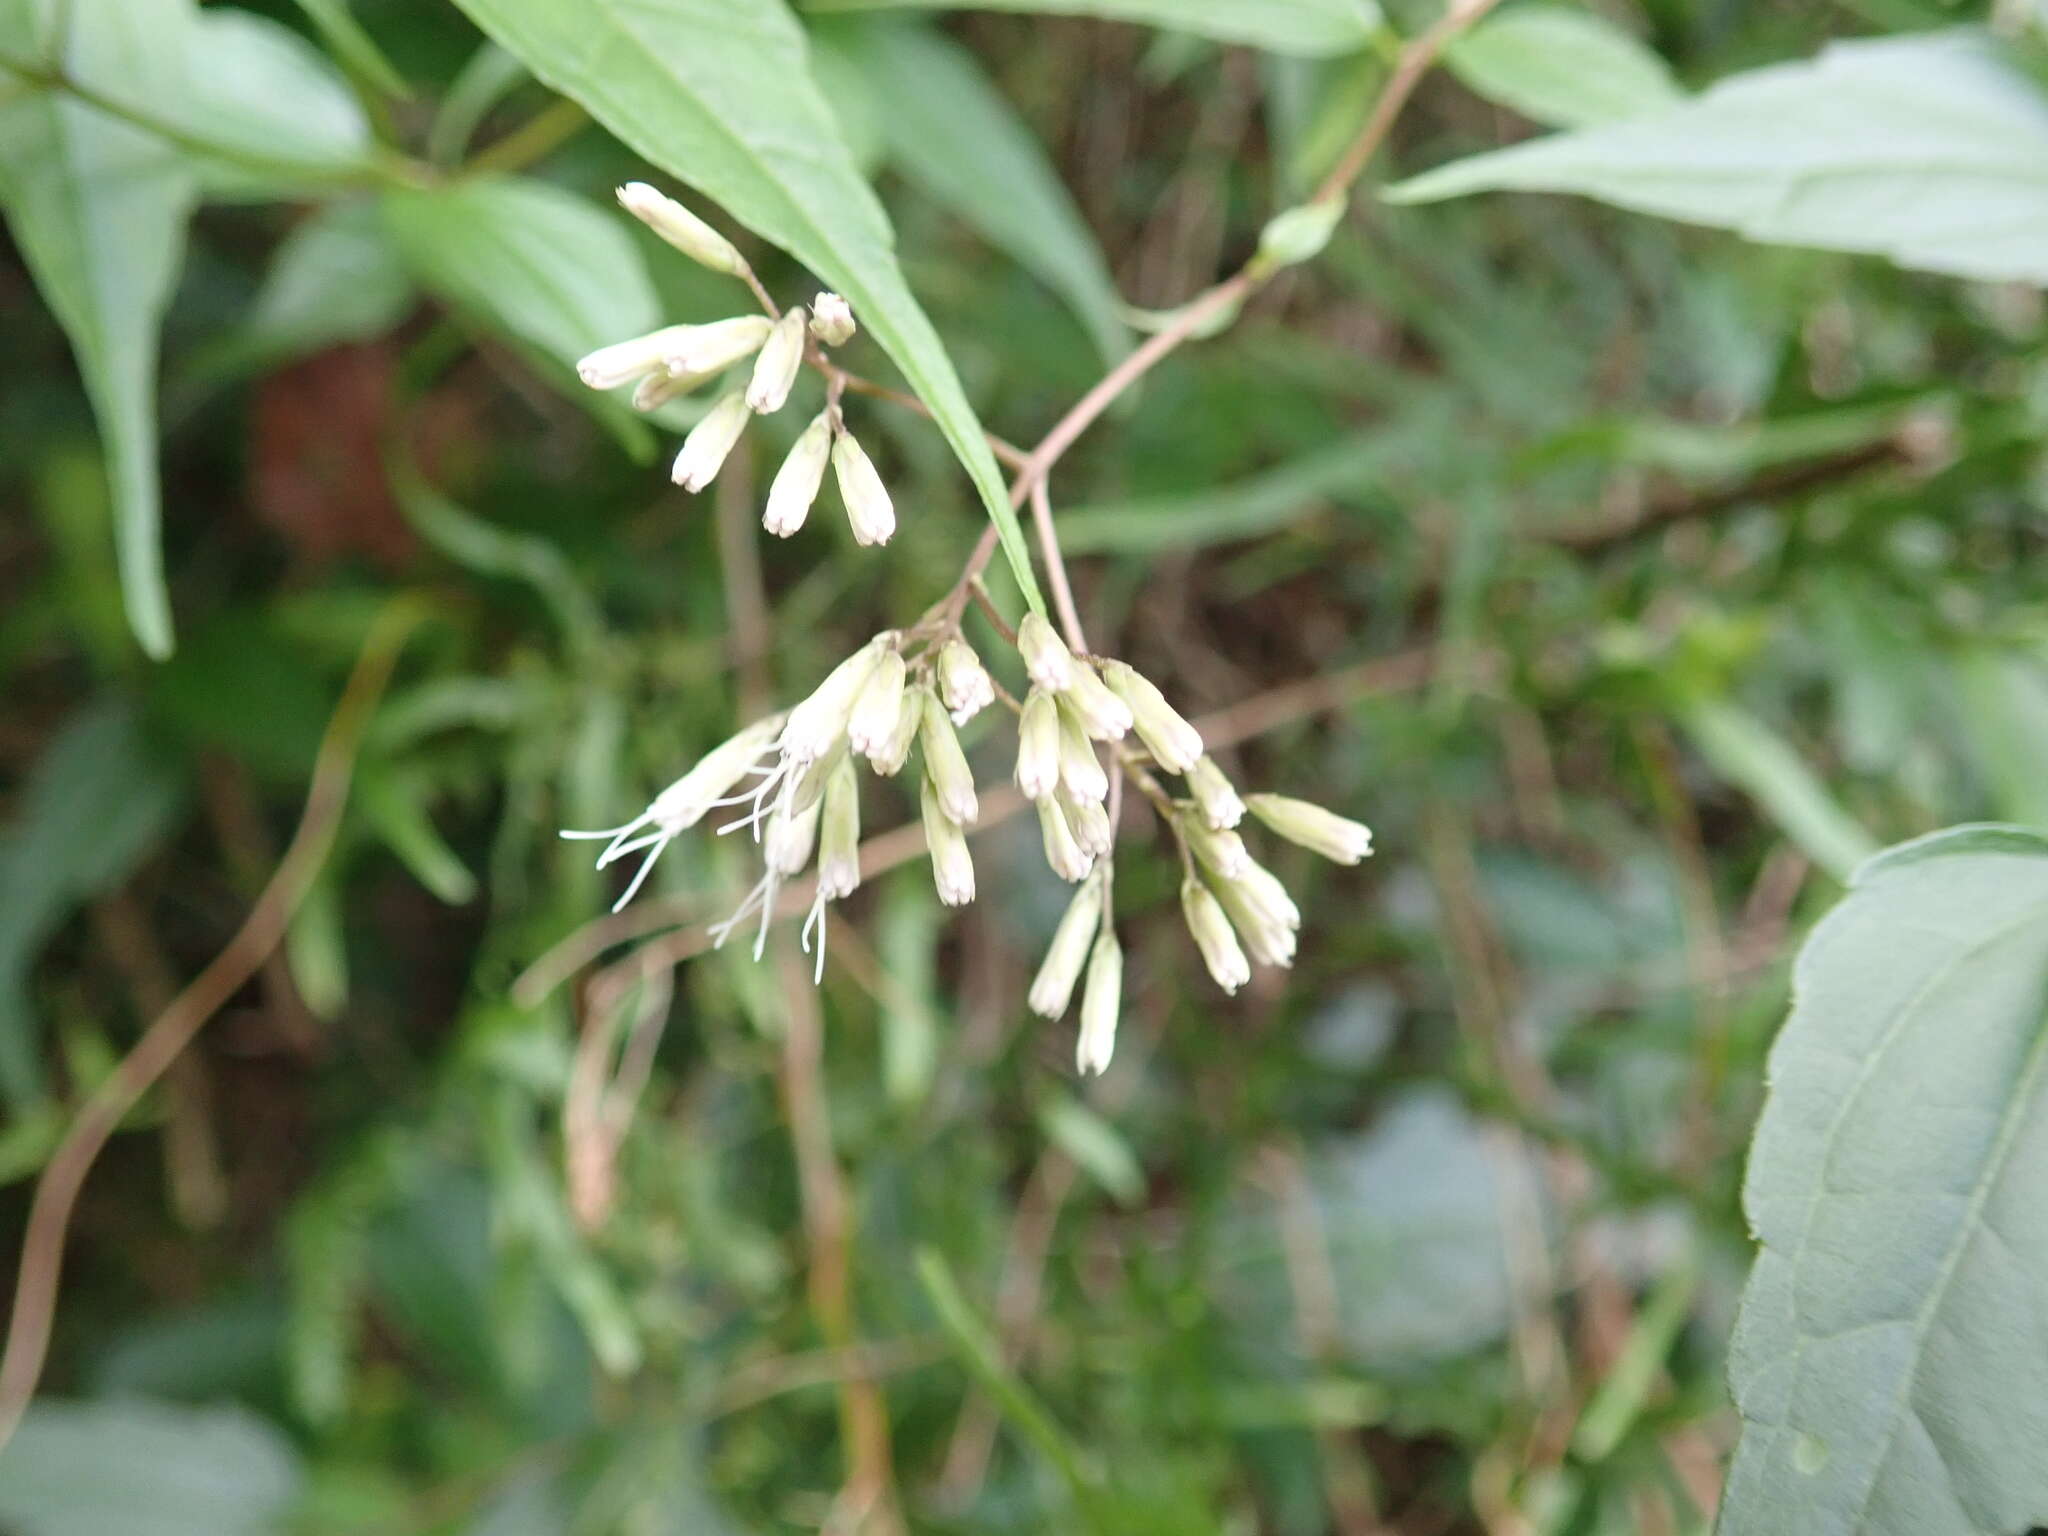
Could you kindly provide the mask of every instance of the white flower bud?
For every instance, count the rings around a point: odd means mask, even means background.
[[[1163,771],[1184,775],[1203,754],[1203,743],[1197,730],[1168,703],[1161,691],[1138,671],[1121,661],[1106,661],[1099,670],[1106,685],[1130,707],[1136,732]]]
[[[1244,802],[1256,817],[1279,836],[1336,862],[1353,866],[1372,853],[1372,833],[1366,825],[1340,816],[1314,803],[1275,794],[1254,794]]]
[[[1033,1012],[1050,1020],[1065,1014],[1100,921],[1104,893],[1102,880],[1090,879],[1076,891],[1061,920],[1028,995],[1028,1003]]]
[[[703,328],[689,325],[678,325],[663,328],[639,337],[600,348],[582,357],[576,365],[577,376],[589,387],[608,390],[625,384],[657,371],[667,371],[668,360],[680,350],[688,346],[691,338]]]
[[[791,710],[780,741],[784,755],[796,763],[812,763],[828,755],[843,741],[856,699],[886,649],[892,649],[893,632],[883,632],[839,664],[810,696]]]
[[[700,492],[712,481],[735,445],[750,415],[743,394],[734,391],[721,398],[687,435],[672,467],[672,480],[691,493]]]
[[[1068,706],[1070,695],[1060,695],[1058,712],[1060,727],[1060,780],[1068,791],[1078,799],[1099,802],[1106,798],[1108,791],[1108,777],[1086,732],[1076,715]]]
[[[763,528],[774,536],[787,538],[802,528],[821,485],[831,446],[830,425],[826,413],[820,413],[800,434],[771,482],[763,517]]]
[[[1181,898],[1185,921],[1214,980],[1228,993],[1233,993],[1250,979],[1250,966],[1223,909],[1212,892],[1197,878],[1191,875],[1183,880]]]
[[[1051,692],[1064,691],[1072,681],[1075,665],[1071,652],[1043,615],[1031,611],[1025,615],[1018,628],[1017,645],[1028,674],[1034,684]]]
[[[1046,860],[1056,875],[1071,883],[1085,879],[1093,868],[1093,860],[1079,846],[1055,797],[1047,797],[1036,802]]]
[[[1074,663],[1072,680],[1062,694],[1062,704],[1072,711],[1090,737],[1104,741],[1121,741],[1133,725],[1133,714],[1128,704],[1106,686],[1088,662],[1078,660]]]
[[[1112,1059],[1121,1000],[1123,965],[1121,949],[1112,931],[1104,930],[1095,943],[1089,964],[1083,996],[1076,1055],[1077,1070],[1082,1076],[1102,1074]]]
[[[739,275],[748,271],[748,264],[728,240],[683,206],[646,183],[634,182],[618,187],[617,198],[622,207],[649,226],[664,241],[707,268],[730,275]]]
[[[659,794],[646,812],[648,819],[674,834],[694,826],[709,810],[713,802],[725,796],[768,749],[783,726],[785,715],[778,713],[755,722],[706,754],[695,766]]]
[[[761,315],[744,315],[702,325],[672,327],[664,334],[673,338],[664,360],[670,372],[708,374],[722,370],[754,354],[770,336],[773,323]]]
[[[956,636],[940,650],[936,666],[936,673],[941,696],[955,724],[963,724],[995,700],[993,682],[974,651],[964,640]]]
[[[942,905],[961,906],[975,898],[975,879],[971,857],[964,830],[942,810],[930,780],[925,780],[921,789],[921,816],[933,868],[935,886]]]
[[[857,327],[852,311],[846,300],[834,292],[820,292],[812,303],[811,333],[828,346],[842,346],[856,335]]]
[[[1262,965],[1286,967],[1291,965],[1296,952],[1296,930],[1273,906],[1273,888],[1277,888],[1277,900],[1292,910],[1293,903],[1273,879],[1255,865],[1249,865],[1244,874],[1235,879],[1215,881],[1214,893],[1253,960]],[[1272,885],[1268,888],[1253,874],[1254,869]]]
[[[1251,860],[1246,846],[1236,832],[1212,827],[1190,807],[1184,809],[1175,822],[1176,829],[1189,849],[1201,863],[1221,879],[1235,879],[1249,867]]]
[[[1201,756],[1184,775],[1194,799],[1209,827],[1220,830],[1236,827],[1242,821],[1244,805],[1228,778],[1210,757]]]
[[[1301,912],[1283,884],[1270,871],[1252,860],[1233,883],[1242,893],[1251,910],[1258,914],[1262,921],[1293,931],[1300,928],[1302,920]]]
[[[852,434],[842,428],[836,435],[831,450],[831,460],[839,490],[857,543],[866,547],[886,544],[895,531],[896,524],[892,501],[871,461]]]
[[[882,654],[860,691],[849,719],[847,737],[850,750],[871,758],[888,744],[895,731],[901,711],[907,668],[900,651],[891,650]]]
[[[922,690],[906,690],[900,701],[897,719],[890,734],[880,749],[868,757],[871,767],[883,777],[894,777],[905,764],[923,718]]]
[[[1019,749],[1015,778],[1018,788],[1030,800],[1039,801],[1052,794],[1061,777],[1061,731],[1059,713],[1055,695],[1034,688],[1025,701],[1019,723]]]
[[[805,314],[799,305],[786,312],[773,326],[757,357],[746,393],[749,408],[759,414],[774,413],[785,404],[802,366],[805,342]]]
[[[860,883],[859,850],[859,784],[851,757],[841,756],[834,767],[825,787],[819,835],[818,895],[825,900],[835,900],[850,894]]]
[[[821,797],[802,809],[779,808],[770,815],[764,840],[764,861],[772,874],[783,878],[798,874],[809,861],[815,843],[822,802]]]
[[[1091,858],[1099,860],[1108,857],[1114,849],[1114,830],[1105,807],[1101,802],[1077,798],[1063,787],[1055,796],[1079,845]]]
[[[631,398],[632,409],[644,413],[654,411],[671,400],[689,394],[714,377],[715,373],[674,373],[665,365],[641,379]]]
[[[947,713],[935,694],[923,689],[920,694],[923,716],[920,726],[920,738],[926,781],[931,784],[946,815],[964,826],[978,820],[979,806],[972,775]]]

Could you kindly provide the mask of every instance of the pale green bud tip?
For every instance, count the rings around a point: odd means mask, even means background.
[[[841,756],[834,768],[825,787],[820,828],[818,894],[824,900],[835,900],[850,894],[860,883],[859,850],[859,796],[858,781],[851,757]]]
[[[736,391],[721,398],[687,435],[672,468],[672,481],[693,493],[703,490],[715,477],[738,440],[750,415],[744,395]]]
[[[799,435],[772,482],[763,516],[763,528],[775,537],[790,537],[802,527],[820,489],[831,446],[831,430],[827,415],[821,412]]]
[[[888,744],[897,726],[907,673],[906,663],[900,652],[891,650],[882,655],[858,694],[849,722],[847,736],[850,750],[870,758]]]
[[[836,293],[820,292],[811,306],[810,332],[826,345],[840,346],[851,340],[856,333],[857,327],[852,311],[846,300]]]
[[[1250,966],[1225,913],[1212,892],[1197,878],[1191,876],[1183,880],[1181,897],[1185,921],[1214,980],[1228,993],[1234,993],[1250,979]]]
[[[728,240],[682,205],[644,182],[631,182],[617,189],[619,205],[651,228],[664,241],[706,267],[730,275],[742,275],[749,265]]]
[[[1196,804],[1208,826],[1219,831],[1236,827],[1242,820],[1245,806],[1229,779],[1210,757],[1201,756],[1187,771],[1185,776]]]
[[[994,701],[993,682],[974,651],[966,642],[956,636],[940,650],[936,669],[940,693],[954,723],[962,725]]]
[[[1258,250],[1260,262],[1271,269],[1309,261],[1325,248],[1342,219],[1345,209],[1344,199],[1339,196],[1290,208],[1275,216],[1262,230]]]
[[[1096,940],[1089,963],[1083,997],[1076,1056],[1077,1070],[1083,1076],[1100,1074],[1109,1066],[1113,1053],[1121,1000],[1123,965],[1121,949],[1112,932],[1104,931]]]
[[[1039,801],[1052,794],[1061,777],[1061,728],[1055,696],[1035,688],[1027,697],[1019,722],[1019,751],[1015,776],[1018,789],[1030,800]]]
[[[1100,671],[1106,685],[1130,707],[1136,733],[1162,769],[1170,773],[1185,774],[1203,754],[1204,748],[1199,732],[1169,704],[1160,690],[1137,670],[1118,660],[1104,663]]]
[[[1093,860],[1079,845],[1056,798],[1049,797],[1036,802],[1046,860],[1056,875],[1072,884],[1087,878],[1093,867]]]
[[[1052,692],[1064,691],[1073,681],[1075,665],[1071,652],[1043,615],[1032,612],[1026,614],[1018,628],[1017,645],[1028,674],[1035,685]]]
[[[1027,998],[1031,1010],[1042,1017],[1054,1020],[1066,1013],[1098,925],[1103,899],[1102,881],[1090,880],[1076,892],[1060,922]]]
[[[856,541],[865,547],[885,544],[894,533],[896,524],[892,501],[871,461],[852,434],[842,429],[836,435],[831,451],[833,469]]]
[[[948,906],[961,906],[975,898],[975,879],[971,856],[964,832],[940,807],[935,791],[927,779],[921,789],[921,817],[931,859],[936,890],[941,902]]]
[[[1107,798],[1108,779],[1091,740],[1070,705],[1071,695],[1061,695],[1059,708],[1060,730],[1060,780],[1070,794],[1081,800],[1099,802]]]
[[[1372,833],[1366,825],[1340,816],[1314,803],[1279,795],[1255,794],[1246,798],[1246,804],[1255,817],[1280,836],[1336,862],[1353,866],[1372,853]]]
[[[760,415],[778,411],[787,400],[802,365],[805,341],[805,313],[799,305],[785,313],[773,326],[756,359],[746,395],[749,408]]]
[[[926,779],[932,787],[945,814],[964,826],[978,820],[979,806],[971,772],[945,709],[935,694],[925,690],[920,697],[923,714],[920,731]]]

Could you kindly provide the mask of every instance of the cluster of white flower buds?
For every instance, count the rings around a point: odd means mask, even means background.
[[[842,297],[827,291],[778,315],[744,315],[702,324],[674,325],[591,352],[576,365],[580,379],[594,389],[609,390],[633,384],[633,408],[646,412],[713,382],[751,357],[752,367],[744,382],[723,391],[687,434],[672,467],[672,480],[690,492],[700,492],[715,479],[753,416],[777,413],[786,405],[813,345],[836,348],[851,340],[858,330],[850,308]],[[896,530],[893,503],[871,461],[848,428],[835,398],[803,430],[772,482],[762,522],[769,533],[786,538],[803,526],[830,464],[858,544],[883,545]],[[647,184],[635,182],[618,188],[619,203],[673,247],[711,270],[751,280],[751,268],[732,244],[679,203]]]

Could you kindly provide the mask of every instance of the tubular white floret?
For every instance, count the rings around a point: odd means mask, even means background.
[[[1133,714],[1127,703],[1107,687],[1088,662],[1077,659],[1073,667],[1072,681],[1062,694],[1062,705],[1072,712],[1091,738],[1103,741],[1121,741],[1133,726]]]
[[[966,836],[959,824],[946,815],[929,780],[922,781],[920,796],[921,817],[932,864],[935,887],[941,903],[949,907],[964,905],[975,898],[975,875]]]
[[[940,694],[956,726],[965,723],[994,701],[993,682],[974,651],[963,639],[956,636],[942,647],[937,658],[936,673]]]
[[[1018,788],[1029,800],[1038,801],[1053,793],[1060,781],[1062,754],[1061,727],[1056,697],[1035,687],[1027,697],[1019,720],[1019,749],[1015,777]]]
[[[1018,627],[1017,647],[1032,682],[1039,687],[1055,693],[1065,690],[1072,682],[1075,666],[1072,654],[1048,621],[1040,613],[1026,613]]]
[[[1217,879],[1212,882],[1213,891],[1252,959],[1264,966],[1290,967],[1296,952],[1296,925],[1286,921],[1283,913],[1274,909],[1269,892],[1261,889],[1249,872],[1235,879]],[[1291,909],[1292,903],[1281,890],[1280,898]]]
[[[1253,794],[1245,802],[1253,815],[1278,835],[1335,862],[1353,866],[1372,853],[1372,833],[1368,827],[1311,802],[1273,794]]]
[[[1121,949],[1112,930],[1105,928],[1096,940],[1088,967],[1082,1002],[1076,1053],[1077,1070],[1082,1076],[1098,1075],[1106,1070],[1112,1058],[1121,999],[1123,964]]]
[[[936,695],[925,689],[921,695],[923,717],[919,729],[926,781],[934,788],[944,814],[961,825],[970,825],[978,819],[979,805],[972,775],[948,715]]]
[[[858,694],[848,724],[847,739],[851,750],[869,759],[887,746],[896,729],[904,696],[907,666],[900,651],[890,650],[883,653]]]
[[[644,182],[630,182],[616,189],[620,205],[648,226],[668,244],[708,268],[729,275],[742,275],[749,266],[734,246],[709,225],[678,202]]]
[[[644,413],[654,411],[671,400],[690,393],[715,376],[715,371],[708,373],[679,373],[671,371],[665,365],[640,380],[631,398],[632,409]]]
[[[1225,913],[1215,896],[1198,877],[1190,875],[1183,879],[1181,890],[1183,913],[1190,932],[1214,980],[1228,993],[1234,993],[1250,979],[1250,966]]]
[[[747,404],[756,414],[769,414],[779,410],[785,404],[801,368],[805,343],[805,313],[801,305],[791,309],[775,322],[757,357],[746,393]]]
[[[1110,660],[1101,663],[1099,671],[1105,684],[1130,708],[1137,734],[1163,771],[1184,775],[1202,756],[1204,749],[1199,732],[1173,708],[1158,688],[1134,668],[1121,661]]]
[[[1068,695],[1062,695],[1058,712],[1060,728],[1059,739],[1060,779],[1065,788],[1079,800],[1102,802],[1108,794],[1108,778],[1085,728],[1077,717],[1067,706]]]
[[[845,737],[855,701],[882,655],[893,648],[896,634],[885,630],[837,665],[813,693],[790,711],[780,742],[785,757],[797,763],[810,763],[828,754]]]
[[[1187,770],[1185,777],[1194,800],[1208,826],[1219,831],[1236,827],[1241,822],[1245,808],[1233,785],[1212,758],[1203,755]]]
[[[856,322],[848,302],[836,293],[827,291],[818,293],[811,305],[810,332],[826,345],[840,346],[851,340],[857,331]]]
[[[879,749],[868,757],[874,771],[884,777],[894,777],[905,765],[923,717],[923,689],[907,689],[899,702],[898,715],[890,734]]]
[[[1066,1013],[1099,923],[1104,897],[1104,881],[1098,877],[1084,882],[1071,899],[1059,923],[1029,993],[1028,1004],[1034,1013],[1052,1020]]]
[[[691,325],[678,325],[662,328],[635,338],[601,347],[581,358],[576,365],[577,376],[589,387],[606,390],[618,387],[654,373],[668,371],[668,359],[688,343],[690,336],[701,328]]]
[[[859,850],[859,786],[851,757],[840,757],[829,777],[823,798],[819,836],[818,891],[824,900],[837,900],[853,892],[860,883]]]
[[[1114,830],[1105,806],[1100,802],[1076,798],[1063,786],[1055,796],[1074,836],[1084,853],[1097,860],[1107,858],[1114,849]]]
[[[714,479],[743,431],[750,414],[743,393],[732,392],[722,397],[688,433],[672,467],[672,481],[693,493],[701,491]]]
[[[856,542],[864,546],[884,545],[894,533],[896,524],[892,501],[871,461],[852,434],[840,427],[831,446],[831,460],[835,476]]]
[[[799,435],[771,483],[763,516],[763,528],[775,537],[790,537],[802,527],[820,489],[831,446],[831,432],[828,414],[821,412]]]
[[[1183,802],[1175,826],[1184,842],[1200,863],[1219,877],[1226,880],[1238,878],[1251,864],[1250,855],[1240,836],[1235,831],[1214,828],[1207,823],[1195,808]]]
[[[1095,861],[1079,846],[1056,797],[1047,797],[1036,802],[1046,860],[1056,875],[1072,884],[1088,877]]]

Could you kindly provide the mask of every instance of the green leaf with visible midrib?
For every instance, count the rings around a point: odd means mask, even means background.
[[[1752,1148],[1744,1204],[1762,1247],[1745,1296],[1731,1357],[1731,1382],[1746,1424],[1722,1505],[1720,1536],[2009,1536],[2048,1520],[2048,1359],[2037,1279],[2048,1265],[2048,1208],[2038,1198],[2039,1171],[2048,1166],[2048,838],[2016,828],[1972,827],[1936,834],[1882,854],[1859,869],[1848,897],[1814,932],[1796,966],[1793,1012],[1772,1052],[1769,1099]]]
[[[813,13],[892,9],[972,9],[1089,16],[1156,26],[1286,53],[1325,55],[1346,53],[1367,46],[1383,18],[1374,0],[805,0],[804,9]]]
[[[1755,240],[1886,255],[1905,267],[1984,278],[2048,281],[2048,95],[1983,32],[1959,30],[1831,45],[1812,61],[1772,66],[1727,78],[1700,97],[1648,116],[1549,137],[1452,163],[1398,185],[1386,195],[1399,202],[1422,202],[1487,190],[1515,189],[1577,193],[1627,208],[1741,232]]]
[[[780,0],[457,0],[475,22],[551,87],[570,96],[640,155],[723,205],[736,219],[803,262],[851,301],[861,323],[893,357],[974,479],[1028,602],[1043,608],[1026,548],[995,459],[944,348],[902,276],[887,215],[856,169],[810,72],[802,30]]]

